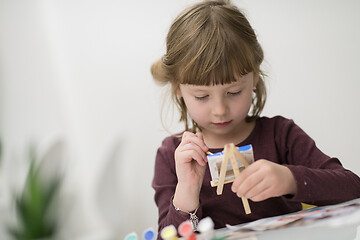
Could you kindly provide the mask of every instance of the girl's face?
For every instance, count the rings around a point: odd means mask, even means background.
[[[254,79],[254,75],[252,72],[240,77],[236,77],[237,81],[227,84],[221,85],[201,86],[186,84],[181,84],[177,93],[177,94],[183,98],[190,116],[202,129],[205,140],[212,139],[212,140],[221,138],[229,139],[233,139],[240,135],[247,125],[245,119],[247,116],[252,103],[252,99],[253,87],[257,85]]]

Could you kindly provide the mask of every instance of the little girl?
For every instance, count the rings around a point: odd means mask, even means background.
[[[160,60],[154,63],[151,69],[154,79],[163,84],[170,84],[173,98],[181,113],[180,121],[185,123],[185,131],[180,134],[167,137],[157,152],[154,177],[152,185],[155,190],[155,200],[159,210],[159,230],[171,224],[177,226],[190,217],[195,226],[199,219],[210,216],[215,224],[215,228],[220,228],[228,224],[234,225],[267,217],[284,214],[301,210],[301,202],[318,205],[334,204],[360,197],[360,178],[350,171],[343,168],[338,159],[329,157],[317,148],[314,141],[298,126],[291,120],[278,116],[270,118],[260,116],[266,100],[266,90],[260,66],[264,58],[262,49],[253,30],[245,16],[233,5],[227,1],[214,0],[199,3],[183,11],[174,21],[170,28],[166,42],[167,52]],[[210,186],[211,178],[207,161],[206,152],[220,152],[226,143],[233,143],[238,146],[252,144],[255,162],[241,172],[232,184],[225,184],[222,195],[217,195],[216,189]],[[252,214],[245,214],[241,197],[248,198]]]

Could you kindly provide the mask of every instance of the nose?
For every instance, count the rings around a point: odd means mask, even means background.
[[[219,99],[214,99],[214,101],[212,103],[212,114],[216,116],[222,116],[226,114],[227,110],[227,106],[226,101],[222,98],[217,98]]]

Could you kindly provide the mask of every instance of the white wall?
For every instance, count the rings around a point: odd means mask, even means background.
[[[10,202],[9,189],[22,187],[27,165],[26,152],[30,143],[36,143],[41,156],[56,140],[61,140],[67,145],[63,165],[66,170],[65,195],[68,202],[64,212],[66,234],[74,238],[115,235],[122,239],[125,234],[132,231],[140,233],[149,226],[156,228],[157,214],[151,187],[154,159],[157,148],[167,134],[160,122],[160,106],[163,99],[162,90],[154,84],[149,70],[151,63],[164,54],[166,33],[174,16],[192,1],[177,1],[53,0],[0,0],[0,136],[3,142],[4,149],[0,180],[3,202]],[[359,143],[360,127],[360,109],[357,94],[360,90],[360,78],[358,74],[360,49],[360,2],[355,0],[334,1],[287,1],[246,0],[234,2],[244,9],[258,35],[265,52],[264,68],[268,75],[269,96],[264,115],[272,116],[280,114],[293,119],[309,134],[315,139],[322,150],[332,156],[338,156],[346,167],[360,175],[360,166],[356,150]],[[176,131],[180,128],[175,119],[169,130]]]

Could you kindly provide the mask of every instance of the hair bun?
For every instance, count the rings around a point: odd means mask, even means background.
[[[164,68],[164,64],[162,58],[154,62],[151,67],[151,73],[156,83],[157,82],[159,84],[164,85],[168,83],[169,81],[168,75],[165,70]]]

